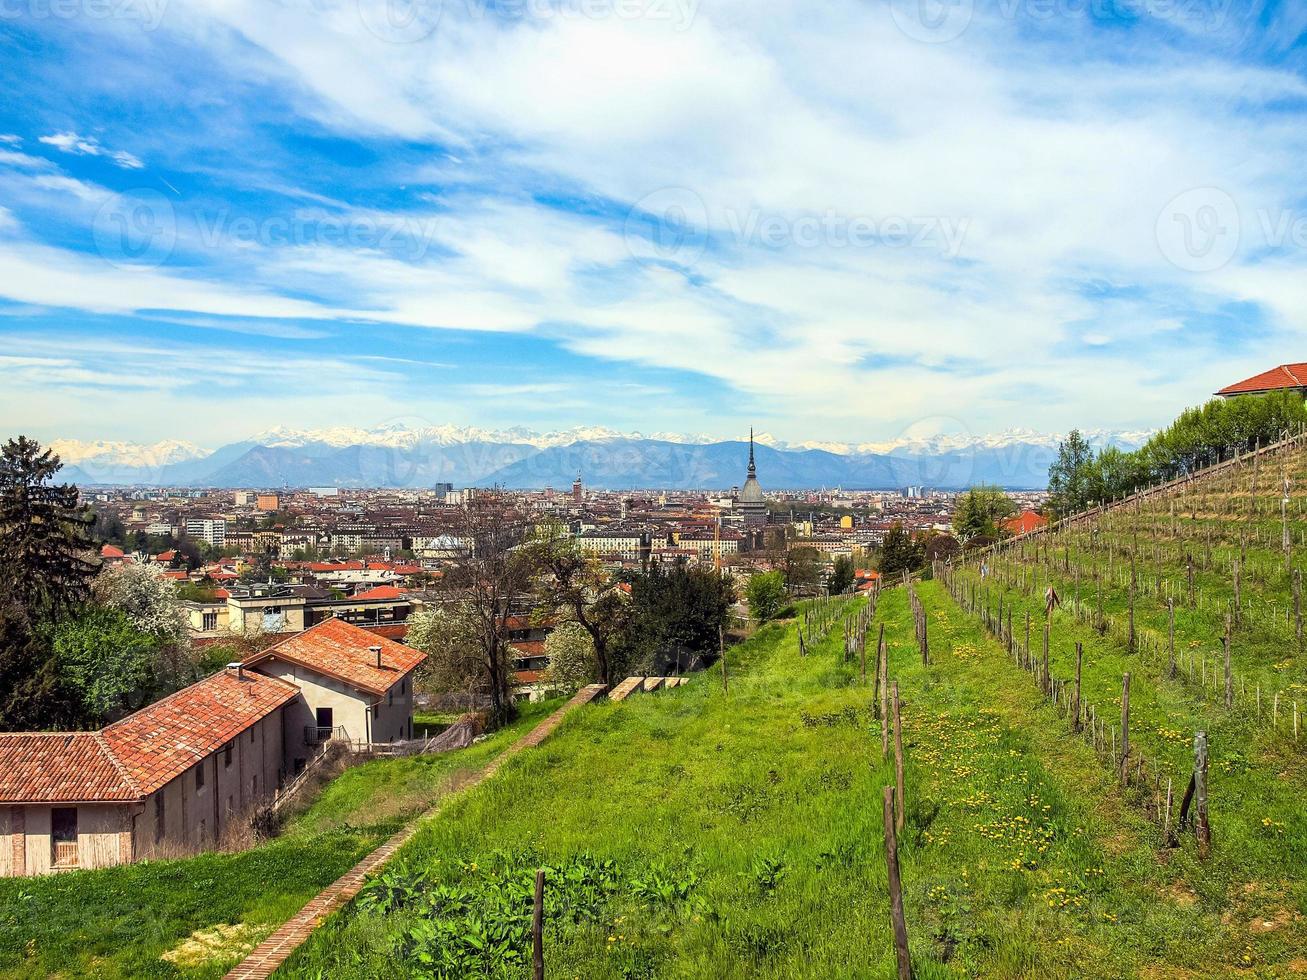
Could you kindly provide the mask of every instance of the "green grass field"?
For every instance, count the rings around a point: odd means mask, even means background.
[[[515,759],[493,780],[460,797],[408,845],[395,864],[349,909],[332,919],[278,974],[293,977],[525,976],[530,878],[537,866],[549,868],[545,961],[549,975],[591,977],[891,976],[893,965],[881,818],[881,789],[894,778],[855,665],[841,663],[839,630],[800,659],[794,626],[776,624],[733,651],[730,692],[714,671],[679,689],[584,709],[541,747]],[[1303,842],[1288,810],[1267,810],[1275,826],[1262,835],[1215,803],[1227,777],[1213,774],[1214,861],[1199,863],[1192,841],[1164,851],[1157,830],[1088,744],[1074,738],[1026,674],[933,582],[919,587],[932,627],[933,663],[920,664],[905,592],[885,592],[873,628],[886,624],[892,675],[902,686],[907,764],[907,823],[901,843],[906,910],[917,977],[1128,977],[1284,976],[1306,969],[1296,864],[1274,858]],[[1250,762],[1239,788],[1267,793],[1279,777]]]
[[[369,762],[346,771],[323,791],[307,810],[290,821],[279,838],[243,853],[222,853],[38,878],[0,879],[0,977],[219,977],[248,947],[279,925],[415,814],[427,808],[466,773],[479,769],[557,706],[558,701],[528,705],[514,724],[462,752]]]

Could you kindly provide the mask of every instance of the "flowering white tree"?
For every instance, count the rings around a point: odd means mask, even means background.
[[[172,581],[164,576],[160,570],[149,564],[125,562],[115,567],[104,568],[92,584],[93,596],[100,605],[123,612],[138,630],[155,638],[165,647],[180,647],[185,643],[188,630],[188,617]]]

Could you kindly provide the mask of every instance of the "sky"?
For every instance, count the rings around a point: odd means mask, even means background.
[[[751,424],[783,440],[871,441],[914,434],[1155,428],[1223,385],[1282,362],[1307,360],[1307,207],[1300,173],[1307,142],[1307,5],[1206,0],[794,0],[5,0],[0,20],[0,432],[47,439],[186,440],[214,447],[272,427],[464,425],[545,430],[585,425],[740,437]]]

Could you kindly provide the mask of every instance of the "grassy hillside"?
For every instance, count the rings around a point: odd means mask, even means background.
[[[351,908],[333,918],[278,974],[293,977],[524,976],[530,879],[536,866],[548,867],[546,965],[550,975],[597,977],[890,976],[893,966],[881,818],[881,788],[893,780],[892,763],[881,760],[879,725],[855,664],[843,663],[840,629],[800,658],[794,625],[771,625],[735,651],[729,693],[714,672],[678,689],[584,710],[540,748],[515,759],[494,779],[456,801]],[[1301,928],[1283,875],[1244,875],[1197,862],[1191,842],[1160,855],[1158,831],[1088,744],[1062,735],[1066,724],[1030,679],[935,582],[920,589],[932,634],[932,664],[919,661],[906,594],[896,589],[882,596],[873,628],[886,625],[893,674],[903,692],[908,814],[901,846],[908,924],[917,976],[1211,976],[1269,967],[1290,970]]]
[[[304,812],[291,821],[280,838],[246,852],[202,856],[36,878],[0,879],[0,977],[218,977],[247,950],[421,810],[427,807],[467,772],[479,769],[558,705],[551,702],[529,706],[514,725],[459,753],[369,762],[345,772]]]

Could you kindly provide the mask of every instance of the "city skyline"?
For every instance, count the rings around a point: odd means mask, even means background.
[[[8,99],[0,111],[0,362],[6,427],[44,437],[152,442],[176,437],[211,447],[271,427],[379,426],[400,419],[545,431],[589,424],[645,432],[744,432],[751,422],[783,441],[885,442],[910,432],[1157,428],[1231,379],[1301,356],[1304,214],[1296,177],[1307,99],[1298,44],[1304,13],[1275,3],[1247,12],[1220,5],[946,5],[930,20],[915,3],[775,5],[763,21],[736,3],[445,5],[318,2],[277,6],[138,1],[106,10],[78,5],[5,23],[16,40],[0,58]]]

